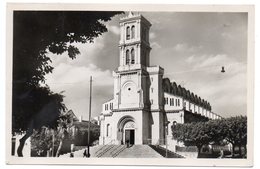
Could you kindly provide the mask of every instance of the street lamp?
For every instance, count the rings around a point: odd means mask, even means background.
[[[224,65],[223,67],[222,65],[221,73],[225,73]]]

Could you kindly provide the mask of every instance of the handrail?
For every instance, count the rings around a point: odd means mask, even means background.
[[[109,145],[106,149],[98,154],[97,157],[101,157],[102,156],[111,149],[112,149],[114,145]]]

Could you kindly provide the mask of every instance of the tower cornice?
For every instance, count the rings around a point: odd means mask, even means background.
[[[140,45],[145,45],[148,49],[152,49],[150,46],[150,44],[143,41],[134,41],[132,42],[125,43],[121,43],[117,46],[121,47],[126,46]]]
[[[135,20],[142,20],[140,21],[146,25],[146,26],[151,27],[152,25],[148,20],[141,15],[140,14],[136,14],[138,15],[127,16],[120,19],[119,23],[122,24],[120,23],[125,23]]]

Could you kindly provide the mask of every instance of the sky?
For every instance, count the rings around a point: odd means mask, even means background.
[[[164,68],[164,77],[166,77],[196,94],[202,98],[210,102],[213,112],[225,117],[240,115],[246,115],[246,92],[247,48],[247,13],[230,13],[168,12],[140,12],[143,16],[151,22],[150,39],[150,44],[152,48],[150,55],[150,65],[158,65]],[[119,19],[125,15],[117,15],[110,21],[105,23],[109,31],[96,38],[92,44],[75,44],[79,49],[81,53],[76,59],[72,60],[65,53],[61,55],[56,55],[49,53],[54,69],[53,73],[46,75],[46,82],[54,92],[59,92],[64,91],[65,98],[64,101],[68,109],[72,109],[77,116],[83,116],[83,120],[88,118],[89,104],[89,79],[91,74],[93,77],[92,117],[98,116],[101,112],[101,107],[103,103],[113,98],[113,80],[112,73],[119,65],[119,51],[118,47],[119,39]],[[221,73],[221,66],[225,67],[225,73]]]

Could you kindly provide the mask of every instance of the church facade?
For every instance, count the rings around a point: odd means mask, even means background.
[[[175,83],[171,83],[168,78],[163,78],[164,73],[164,69],[159,66],[150,66],[150,53],[149,32],[151,24],[148,20],[141,15],[130,12],[128,16],[121,19],[120,22],[119,63],[119,67],[113,72],[114,82],[114,91],[113,98],[102,105],[102,111],[99,118],[100,122],[100,133],[99,144],[103,145],[108,144],[125,144],[128,142],[131,144],[163,144],[171,141],[171,126],[177,123],[184,123],[189,122],[195,119],[199,120],[216,119],[222,118],[211,111],[211,107],[209,103],[180,86]]]

